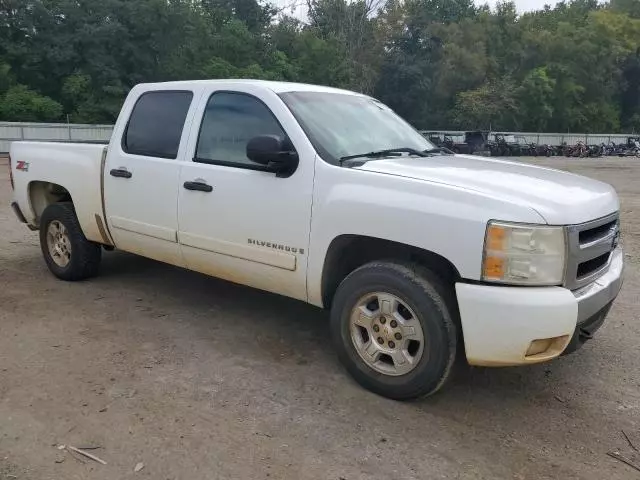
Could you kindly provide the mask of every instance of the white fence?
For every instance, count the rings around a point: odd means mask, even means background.
[[[0,153],[5,153],[9,151],[10,142],[18,140],[49,141],[66,142],[95,142],[100,143],[109,141],[113,129],[112,125],[65,124],[45,123],[24,123],[0,122]]]
[[[543,145],[547,144],[554,146],[558,146],[564,143],[568,145],[574,145],[579,142],[583,142],[588,145],[599,145],[603,143],[608,144],[612,142],[616,144],[626,144],[628,137],[638,136],[635,134],[592,134],[570,133],[563,134],[559,133],[542,133],[520,132],[509,132],[498,131],[490,133],[490,140],[495,133],[502,133],[506,135],[512,135],[521,138],[523,137],[526,143],[533,143]],[[454,141],[464,141],[465,131],[421,131],[422,134],[428,137],[430,134],[439,136],[442,139],[444,135],[448,135],[452,137]]]
[[[44,123],[24,123],[0,122],[0,153],[8,153],[10,142],[18,140],[48,141],[71,142],[108,142],[113,129],[112,125],[66,124]],[[626,143],[627,137],[635,135],[619,134],[538,133],[524,132],[498,132],[525,138],[526,143],[560,145],[564,142],[569,145],[574,145],[580,141],[590,145],[608,144],[612,141],[617,144]],[[464,141],[464,131],[422,131],[423,134],[436,134],[442,138],[445,134],[450,135],[456,140]]]

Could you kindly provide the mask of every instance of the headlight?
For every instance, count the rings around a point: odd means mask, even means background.
[[[563,282],[565,267],[565,233],[563,227],[513,224],[492,221],[487,224],[483,257],[482,276],[483,281],[523,285],[559,285]]]

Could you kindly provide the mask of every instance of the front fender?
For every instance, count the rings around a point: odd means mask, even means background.
[[[322,306],[322,271],[329,246],[336,237],[347,234],[366,236],[400,243],[432,252],[448,260],[458,271],[463,279],[480,280],[482,254],[486,224],[490,219],[536,223],[545,223],[543,218],[531,208],[505,202],[482,193],[448,185],[350,168],[335,167],[319,160],[316,171],[307,283],[309,303]]]

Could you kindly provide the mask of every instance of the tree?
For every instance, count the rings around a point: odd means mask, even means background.
[[[270,4],[263,4],[259,3],[255,0],[202,0],[201,4],[204,10],[218,23],[234,19],[244,23],[250,32],[262,32],[267,28],[276,14],[276,8]]]
[[[621,113],[622,121],[626,126],[634,131],[640,131],[640,46],[634,54],[628,56],[623,65],[623,85],[621,89],[621,105],[622,109]]]
[[[612,9],[629,15],[634,18],[640,18],[640,2],[637,0],[612,0],[611,3]]]
[[[432,23],[442,23],[446,24],[455,23],[467,18],[473,18],[477,12],[473,0],[410,0],[407,4],[407,11],[416,24],[425,25]]]
[[[9,88],[0,101],[0,119],[5,120],[31,122],[39,121],[50,122],[56,121],[61,119],[62,111],[62,106],[57,102],[48,97],[39,94],[29,89],[23,85],[17,85]]]
[[[538,67],[528,73],[522,82],[516,93],[518,105],[523,113],[520,118],[520,123],[525,131],[545,131],[551,118],[554,116],[554,97],[553,97],[556,81],[548,75],[546,68],[542,67]]]
[[[307,0],[310,28],[314,33],[324,40],[337,45],[345,63],[348,80],[344,86],[355,90],[369,93],[373,90],[377,75],[382,54],[382,45],[375,33],[377,20],[373,18],[382,4],[382,0]]]
[[[565,131],[612,131],[637,129],[640,117],[640,13],[638,0],[611,0],[610,4],[592,0],[569,0],[520,16],[511,1],[501,1],[494,7],[480,6],[473,0],[304,0],[309,13],[305,19],[294,19],[276,10],[267,0],[0,0],[0,97],[3,119],[60,119],[68,115],[74,122],[113,122],[129,89],[137,83],[184,79],[238,77],[309,82],[352,89],[377,96],[418,127],[427,129],[458,128],[487,128]]]
[[[516,88],[510,77],[489,81],[477,89],[462,92],[457,95],[452,117],[456,124],[465,129],[493,129],[504,130],[517,128],[516,119],[517,113]]]

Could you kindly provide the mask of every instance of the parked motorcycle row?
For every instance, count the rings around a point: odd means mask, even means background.
[[[557,155],[563,155],[567,157],[583,157],[618,156],[633,156],[640,157],[640,138],[636,137],[629,137],[626,144],[616,144],[612,142],[608,144],[602,143],[599,145],[587,145],[583,142],[578,142],[578,144],[571,146],[565,144],[557,148]]]
[[[438,146],[447,148],[455,153],[484,155],[489,156],[560,156],[582,158],[608,156],[631,156],[640,157],[640,136],[628,137],[627,142],[618,144],[611,142],[609,144],[589,145],[581,141],[574,145],[567,145],[566,142],[560,145],[539,144],[527,142],[525,136],[481,131],[465,132],[463,141],[461,135],[457,142],[453,135],[443,134],[437,132],[428,132],[424,134],[430,141]]]

